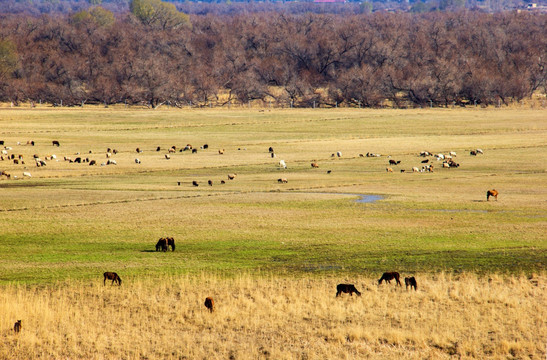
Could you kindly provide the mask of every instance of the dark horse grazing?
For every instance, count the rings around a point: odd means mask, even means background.
[[[121,279],[116,272],[105,272],[104,275],[104,280],[103,284],[105,285],[107,279],[110,280],[112,280],[112,286],[116,281],[120,287],[121,285]]]
[[[342,292],[343,293],[349,293],[351,297],[353,293],[355,293],[359,296],[361,296],[361,293],[357,290],[353,284],[338,284],[337,286],[337,290],[336,297],[340,296]]]
[[[212,313],[214,310],[214,301],[212,297],[207,297],[204,304],[207,309]]]
[[[402,286],[402,285],[399,279],[400,279],[400,274],[397,272],[385,272],[379,280],[378,281],[379,286],[382,282],[384,280],[388,283],[390,283],[391,280],[395,279],[397,284],[397,285]]]
[[[168,250],[168,246],[171,246],[173,252],[174,250],[175,252],[175,241],[173,237],[168,237],[166,238],[160,238],[157,243],[156,246],[156,251],[160,251],[160,250],[164,251],[164,252]]]
[[[412,287],[414,287],[414,290],[417,291],[417,283],[415,278],[413,277],[405,277],[405,285],[407,290],[408,290],[409,285],[412,291]]]

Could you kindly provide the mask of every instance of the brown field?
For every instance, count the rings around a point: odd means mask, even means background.
[[[52,288],[13,286],[4,287],[0,299],[3,310],[0,314],[1,341],[0,358],[5,359],[352,359],[464,359],[468,358],[515,359],[545,359],[547,304],[545,276],[535,278],[463,275],[441,275],[417,274],[418,291],[407,291],[392,284],[377,286],[376,280],[357,277],[342,279],[356,285],[362,296],[342,294],[340,298],[335,297],[337,280],[329,278],[317,279],[290,279],[277,277],[244,275],[228,280],[209,274],[196,277],[162,277],[155,280],[124,279],[121,287],[102,284],[102,280],[61,284]],[[216,312],[209,313],[203,303],[206,296],[215,298]],[[22,317],[23,329],[18,335],[12,331],[13,322]]]

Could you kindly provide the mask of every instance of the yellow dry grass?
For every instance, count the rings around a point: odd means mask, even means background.
[[[155,280],[130,278],[124,279],[122,286],[103,285],[102,279],[92,282],[71,282],[44,287],[5,286],[0,296],[0,359],[362,359],[409,359],[490,358],[495,359],[518,358],[540,359],[545,357],[547,304],[545,275],[540,275],[531,280],[523,277],[479,277],[470,274],[448,275],[443,273],[434,275],[417,274],[418,292],[408,291],[393,284],[377,286],[375,279],[358,277],[344,279],[322,278],[285,278],[263,274],[259,276],[243,275],[229,280],[209,273],[191,277],[163,277]],[[362,293],[361,297],[344,295],[335,298],[337,282],[353,282]],[[203,303],[206,296],[215,298],[216,312],[209,314]],[[12,331],[13,323],[22,319],[23,329],[18,335]]]

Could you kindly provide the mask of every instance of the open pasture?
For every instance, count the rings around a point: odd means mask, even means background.
[[[59,109],[0,109],[0,137],[8,154],[21,155],[26,164],[0,159],[0,169],[11,176],[0,176],[0,359],[70,358],[79,359],[345,359],[545,358],[547,246],[546,179],[547,112],[543,110],[452,109],[416,110],[217,110]],[[376,282],[384,271],[399,271],[402,277],[416,275],[418,292]],[[459,168],[445,168],[433,157],[419,157],[424,150],[445,155],[454,150]],[[160,236],[176,239],[176,252],[155,252],[155,245]],[[363,296],[335,295],[337,283],[354,284]],[[122,286],[102,285],[104,271],[116,271],[123,280]],[[411,172],[425,160],[434,165],[434,172]],[[209,314],[202,301],[208,296],[215,298],[215,311]],[[64,161],[65,157],[95,160],[97,165]],[[487,189],[498,189],[499,198],[486,201]],[[34,153],[42,160],[57,155],[44,166],[35,166]],[[13,332],[14,321],[22,319],[21,332]],[[485,153],[472,157],[468,151],[479,148]],[[198,150],[179,152],[189,143]],[[277,157],[273,158],[267,150],[271,145]],[[382,154],[378,157],[359,156],[369,153]],[[373,202],[364,194],[377,196]],[[401,162],[390,166],[389,159]]]
[[[219,270],[231,275],[243,269],[292,274],[355,273],[375,273],[390,269],[406,271],[459,271],[512,273],[544,271],[547,263],[546,216],[547,111],[543,110],[457,109],[410,110],[210,110],[66,109],[0,109],[0,137],[10,154],[22,155],[25,165],[0,160],[0,169],[12,175],[0,179],[0,271],[0,281],[47,282],[70,278],[93,278],[107,268],[123,274],[172,274]],[[442,168],[442,161],[418,156],[423,151],[446,154],[454,150],[459,168]],[[155,253],[155,242],[163,236],[174,236],[178,250],[172,253]],[[357,203],[358,194],[380,195],[382,200],[371,203]],[[57,157],[45,166],[35,167],[33,155]],[[434,172],[411,172],[425,159],[434,165]],[[500,192],[499,199],[486,202],[486,190],[494,188]],[[95,160],[97,165],[64,161],[64,157]],[[473,157],[468,151],[480,148],[485,152]],[[197,152],[179,151],[189,143]],[[381,158],[361,156],[369,153],[382,154]],[[397,165],[388,165],[388,159],[402,161]],[[281,169],[279,161],[284,159],[288,169]],[[107,148],[118,152],[107,158]],[[176,146],[176,153],[167,153],[170,146]],[[118,164],[100,166],[112,159]],[[274,148],[275,158],[267,151],[270,146]],[[53,140],[61,142],[59,147],[51,145]],[[237,174],[232,181],[226,175]]]

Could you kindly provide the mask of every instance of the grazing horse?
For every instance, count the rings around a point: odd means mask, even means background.
[[[204,304],[207,309],[212,313],[214,310],[214,301],[212,297],[207,297]]]
[[[59,141],[55,140],[53,140],[52,143],[53,146],[55,146],[59,147],[60,145]]]
[[[14,327],[14,331],[15,333],[19,333],[21,331],[22,327],[22,325],[21,320],[17,320],[17,322],[15,322]]]
[[[498,191],[494,189],[490,190],[488,190],[486,195],[487,197],[487,201],[489,201],[489,197],[491,196],[495,198],[497,202],[498,192]]]
[[[405,286],[408,291],[408,289],[409,285],[412,291],[412,287],[414,287],[414,290],[417,291],[417,283],[415,278],[413,277],[405,277]]]
[[[116,281],[120,287],[121,285],[121,279],[116,272],[105,272],[104,275],[104,279],[103,284],[105,285],[107,279],[110,280],[112,280],[112,286]]]
[[[166,238],[167,242],[167,247],[171,245],[172,251],[175,251],[175,241],[173,237],[168,237]]]
[[[165,238],[160,238],[157,243],[156,246],[156,251],[160,251],[161,250],[163,251],[167,251],[167,239]]]
[[[340,296],[342,292],[343,293],[349,293],[351,297],[353,293],[355,293],[359,296],[361,296],[361,293],[357,290],[353,284],[338,284],[337,286],[337,290],[336,297]]]
[[[379,286],[382,282],[384,280],[388,283],[390,283],[391,280],[395,279],[397,284],[397,285],[402,286],[400,280],[400,274],[397,272],[384,272],[382,276],[378,281]]]

